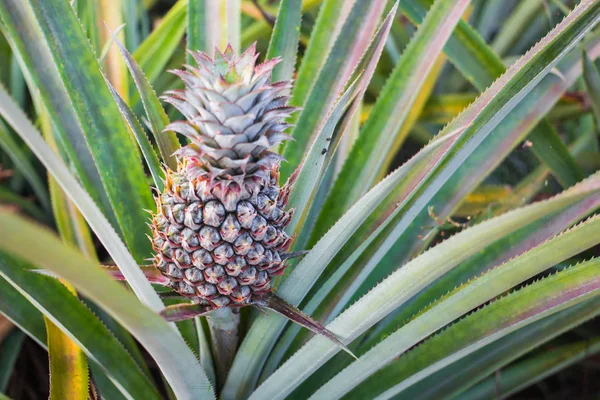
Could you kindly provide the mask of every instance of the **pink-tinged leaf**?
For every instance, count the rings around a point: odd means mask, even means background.
[[[342,34],[339,35],[319,73],[306,100],[303,104],[293,104],[304,108],[297,118],[296,127],[293,132],[294,142],[285,146],[283,154],[287,162],[280,167],[282,176],[285,180],[301,162],[302,158],[311,142],[316,138],[317,127],[321,126],[334,106],[336,100],[344,88],[350,83],[360,61],[367,48],[386,5],[386,1],[356,0],[350,12],[341,29]]]
[[[302,312],[296,307],[287,302],[272,292],[271,292],[254,300],[256,306],[268,308],[284,316],[290,320],[304,327],[317,334],[325,337],[330,340],[349,354],[356,359],[358,358],[332,333],[321,324]]]
[[[404,51],[382,90],[332,188],[315,227],[314,239],[320,238],[343,213],[384,175],[397,148],[401,145],[402,135],[407,134],[415,120],[413,113],[420,111],[415,109],[418,105],[419,99],[429,78],[436,78],[434,66],[454,28],[469,4],[468,0],[438,1],[429,11],[425,19]]]
[[[169,281],[156,267],[151,265],[145,266],[140,266],[140,269],[149,282],[160,285],[165,286],[169,286]],[[112,278],[118,281],[122,281],[126,280],[125,276],[122,273],[117,266],[102,265],[103,270],[107,271]]]
[[[160,314],[166,321],[173,322],[178,322],[205,315],[215,310],[209,305],[205,305],[190,303],[185,303],[183,304],[179,304],[167,306],[165,309],[160,312]]]
[[[306,218],[306,213],[309,208],[310,201],[318,187],[333,156],[341,138],[349,124],[363,96],[370,81],[388,36],[397,7],[395,4],[375,35],[368,48],[364,53],[356,68],[357,76],[337,102],[327,117],[319,130],[315,139],[299,170],[289,201],[290,207],[297,209],[287,230],[292,233],[297,233],[302,221]],[[303,246],[304,239],[299,242],[299,246]]]
[[[116,37],[111,33],[113,40],[118,47],[133,78],[139,92],[145,112],[151,127],[151,131],[156,139],[161,155],[164,161],[171,169],[176,170],[176,160],[173,154],[180,148],[178,140],[174,132],[163,130],[169,124],[169,120],[157,96],[143,72],[132,56]]]

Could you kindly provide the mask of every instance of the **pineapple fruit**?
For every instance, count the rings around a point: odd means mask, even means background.
[[[279,187],[279,165],[281,157],[269,149],[291,138],[283,132],[290,126],[285,121],[296,109],[287,105],[291,81],[270,83],[272,70],[279,60],[275,58],[256,66],[257,55],[254,45],[238,57],[229,45],[224,52],[216,51],[214,60],[204,52],[191,52],[198,66],[174,71],[185,83],[185,89],[168,91],[162,99],[175,106],[187,119],[171,123],[166,129],[188,137],[191,143],[177,152],[178,171],[167,171],[165,190],[155,197],[158,212],[153,217],[152,226],[156,265],[176,292],[209,309],[249,305],[270,292],[272,279],[284,271],[287,250],[291,240],[284,230],[294,213],[285,209],[290,189],[288,185]]]

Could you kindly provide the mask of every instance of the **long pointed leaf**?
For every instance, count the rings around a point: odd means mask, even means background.
[[[151,399],[158,399],[159,395],[147,376],[140,370],[136,363],[108,329],[64,286],[58,280],[27,271],[34,266],[9,255],[3,251],[0,255],[0,274],[5,279],[24,296],[58,328],[60,332],[49,332],[47,337],[50,343],[55,333],[61,334],[65,333],[93,360],[112,376],[113,381],[118,385],[124,394],[133,397],[140,396]]]
[[[154,312],[138,302],[132,294],[115,282],[99,268],[73,249],[65,246],[50,233],[18,217],[0,211],[3,224],[0,228],[0,233],[3,237],[10,236],[7,240],[2,241],[0,247],[32,263],[37,267],[51,270],[70,282],[82,293],[108,312],[134,335],[156,361],[163,374],[177,395],[182,398],[214,399],[211,385],[196,358],[175,330]],[[34,252],[22,246],[23,240],[36,240],[36,248]]]
[[[46,211],[50,211],[51,208],[48,191],[46,187],[25,153],[23,151],[14,140],[10,134],[5,124],[0,119],[0,146],[9,156],[18,170],[23,174],[30,184],[39,201]]]
[[[432,343],[440,344],[444,337],[453,337],[453,342],[449,345],[440,346],[440,355],[432,357],[431,363],[416,374],[407,376],[396,385],[388,389],[384,387],[370,394],[374,395],[383,392],[377,399],[389,398],[400,393],[412,384],[440,369],[451,362],[466,356],[488,344],[493,343],[514,331],[524,327],[577,303],[587,296],[592,295],[590,300],[598,304],[597,298],[600,278],[600,260],[590,261],[564,270],[499,299],[455,324],[431,339]]]
[[[284,147],[283,155],[287,162],[281,165],[281,176],[286,180],[299,165],[306,150],[315,137],[317,127],[321,126],[323,120],[330,110],[336,98],[347,81],[352,75],[355,68],[368,45],[385,7],[385,1],[375,2],[364,0],[356,0],[349,15],[341,29],[345,33],[338,37],[320,71],[305,102],[301,105],[303,109],[298,117],[296,124],[292,134],[295,140]]]
[[[169,124],[169,120],[155,93],[140,67],[129,53],[117,38],[113,38],[133,78],[139,93],[149,122],[160,151],[162,158],[166,164],[173,170],[177,170],[177,163],[174,154],[180,147],[178,140],[174,132],[163,130]]]
[[[425,81],[437,58],[469,3],[469,0],[456,0],[452,1],[436,1],[399,60],[373,108],[347,160],[330,193],[322,212],[323,217],[318,223],[322,231],[314,233],[318,236],[352,204],[373,185],[386,167],[387,154],[393,152],[392,145],[407,119],[410,111]]]
[[[277,65],[273,72],[272,80],[276,81],[291,80],[293,74],[296,61],[296,56],[298,48],[298,42],[300,34],[302,0],[283,0],[280,4],[276,21],[267,53],[266,59],[271,59],[277,57],[282,57],[282,62]]]
[[[375,35],[369,47],[365,52],[359,66],[363,71],[355,83],[351,84],[337,102],[330,114],[326,118],[297,173],[294,186],[289,202],[291,208],[295,208],[295,213],[288,228],[292,233],[296,233],[296,228],[306,215],[308,205],[322,179],[335,152],[340,140],[355,112],[364,94],[372,76],[388,36],[397,7],[394,6]]]
[[[46,107],[51,115],[59,135],[58,139],[67,151],[80,180],[88,192],[112,223],[117,227],[116,218],[109,199],[106,193],[98,171],[77,116],[72,107],[65,107],[70,101],[58,72],[54,64],[51,52],[42,40],[30,40],[31,36],[41,38],[42,34],[40,27],[36,22],[31,10],[25,2],[13,3],[0,1],[0,15],[2,19],[3,32],[10,42],[14,54],[17,58],[22,71],[32,80],[28,83],[32,92],[37,88]]]
[[[600,311],[600,299],[596,297],[537,321],[477,350],[469,355],[457,361],[450,358],[445,362],[446,366],[434,373],[421,376],[417,382],[403,391],[402,395],[409,398],[448,397],[461,392],[491,374],[533,349],[597,316]],[[384,390],[432,364],[434,359],[451,357],[455,341],[454,332],[465,329],[469,331],[471,326],[480,324],[471,319],[470,323],[457,322],[462,325],[450,331],[445,330],[425,343],[374,375],[353,391],[359,395],[361,391],[377,381],[378,389],[368,388],[373,393]],[[381,374],[394,377],[381,386]],[[445,349],[442,351],[431,351],[432,347]],[[398,374],[402,366],[411,365]]]
[[[337,376],[336,380],[343,380],[345,385],[341,387],[331,380],[318,395],[324,395],[329,388],[333,391],[329,395],[350,389],[415,344],[457,318],[516,285],[563,260],[600,242],[600,236],[592,234],[600,227],[600,217],[595,217],[556,238],[493,270],[464,286],[391,335]],[[431,251],[416,259],[393,274],[327,326],[332,332],[345,338],[345,342],[349,343],[370,327],[373,322],[402,303],[406,296],[442,274],[449,264],[433,266],[427,258],[437,253],[436,249],[452,244],[454,238],[465,239],[468,231],[464,232],[437,246]],[[282,398],[300,383],[301,379],[314,371],[337,352],[331,345],[325,346],[322,338],[314,337],[254,392],[254,397]],[[447,251],[444,258],[451,259]],[[288,374],[294,368],[293,377]],[[595,283],[600,284],[599,276]]]
[[[80,25],[70,5],[60,0],[41,1],[31,0],[29,2],[38,23],[42,27],[43,38],[50,48],[55,62],[74,109],[79,119],[102,178],[105,189],[110,199],[125,240],[135,257],[140,262],[151,254],[151,246],[144,233],[150,230],[144,227],[148,217],[144,210],[153,208],[152,197],[145,178],[138,152],[102,75],[94,54]],[[9,4],[13,4],[15,0],[4,0]]]
[[[117,234],[87,193],[69,172],[67,167],[44,141],[22,112],[7,95],[5,91],[0,88],[0,112],[13,127],[22,137],[71,199],[77,206],[109,253],[122,270],[133,290],[142,301],[158,311],[164,306],[142,273],[137,267],[137,263],[120,240]]]

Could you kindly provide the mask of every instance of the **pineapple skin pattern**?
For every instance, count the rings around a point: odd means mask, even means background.
[[[290,138],[284,131],[290,126],[285,120],[297,109],[288,105],[291,81],[271,82],[272,71],[279,60],[273,59],[256,66],[257,55],[254,45],[238,57],[229,45],[223,52],[216,50],[214,59],[204,52],[190,52],[198,66],[186,66],[186,70],[171,71],[183,79],[186,88],[166,92],[162,99],[177,108],[187,120],[170,123],[165,129],[185,135],[191,143],[175,153],[178,163],[177,171],[166,170],[165,191],[156,195],[157,212],[152,219],[153,246],[155,253],[155,264],[176,292],[198,304],[213,308],[249,306],[272,290],[272,279],[284,272],[286,255],[291,239],[283,230],[292,218],[293,210],[285,210],[292,184],[279,187],[279,165],[281,157],[269,149]]]

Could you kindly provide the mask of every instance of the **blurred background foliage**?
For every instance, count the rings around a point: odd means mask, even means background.
[[[449,220],[438,221],[441,227],[433,243],[439,242],[471,223],[515,206],[548,198],[600,169],[599,121],[600,117],[600,63],[587,60],[581,77],[566,91],[541,124],[547,124],[567,147],[572,157],[550,160],[543,143],[529,137],[517,146],[479,186],[469,194]],[[71,0],[92,47],[99,58],[109,80],[138,116],[143,116],[143,108],[136,87],[108,33],[106,25],[114,31],[139,64],[157,93],[180,86],[181,82],[174,75],[163,73],[186,62],[186,0]],[[558,336],[493,372],[467,392],[474,398],[493,398],[501,387],[516,387],[509,399],[600,399],[600,361],[598,341],[600,334],[600,320],[595,318]],[[547,34],[577,3],[569,0],[473,0],[465,17],[507,67]],[[438,59],[418,100],[421,104],[413,113],[414,122],[393,146],[395,150],[385,168],[390,172],[411,158],[485,89],[492,81],[469,80],[442,54]],[[0,119],[0,203],[53,229],[65,230],[56,224],[51,204],[52,180],[48,186],[47,173],[29,148],[9,126]],[[49,370],[46,350],[0,315],[0,391],[15,399],[41,399],[47,396],[49,388]],[[391,33],[354,122],[358,127],[366,121],[389,76],[415,31],[415,17],[420,13],[406,4],[394,18]],[[243,49],[256,41],[259,53],[266,54],[278,7],[278,0],[241,0],[240,44]],[[25,76],[4,35],[0,35],[0,81],[38,128],[47,123],[35,107],[36,100],[28,89]],[[298,63],[302,60],[321,4],[321,0],[304,0],[302,6],[303,15],[299,38]],[[335,165],[325,179],[332,179],[341,169],[352,143],[352,138],[342,141]],[[570,261],[579,261],[600,255],[600,248],[595,246]],[[106,257],[95,236],[86,239],[88,247],[101,250],[98,256],[101,260]],[[156,376],[156,367],[146,354],[137,350],[136,356],[149,365],[150,372]],[[170,120],[181,118],[173,108],[167,108]],[[0,290],[14,290],[1,281]],[[139,119],[146,128],[149,122],[143,117]],[[102,313],[90,303],[94,312]],[[498,75],[504,71],[500,64]],[[561,269],[566,263],[553,268]]]

